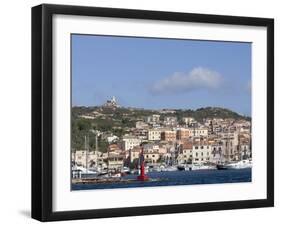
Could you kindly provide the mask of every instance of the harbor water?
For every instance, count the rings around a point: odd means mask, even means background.
[[[158,172],[151,172],[147,174],[151,180],[147,181],[132,181],[129,183],[103,183],[81,184],[72,184],[72,190],[80,190],[103,189],[126,188],[142,187],[163,186],[187,185],[204,184],[232,183],[251,182],[252,178],[251,168],[246,168],[248,169],[210,170],[182,171]],[[129,175],[122,177],[125,179],[135,179],[138,175]]]

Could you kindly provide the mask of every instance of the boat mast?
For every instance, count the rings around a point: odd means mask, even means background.
[[[88,148],[87,141],[87,137],[85,134],[85,145],[84,143],[85,146],[86,156],[85,160],[86,158],[86,165],[85,163],[86,169],[86,173],[88,173]]]
[[[193,131],[192,144],[192,150],[193,148],[193,147],[195,143],[194,140],[195,142],[195,123],[193,123]],[[192,159],[191,164],[193,167],[194,158],[193,151],[192,153]]]
[[[238,154],[239,160],[238,158],[239,161],[243,159],[242,156],[241,148],[240,139],[240,130],[238,133]]]
[[[247,159],[251,158],[252,160],[252,122],[250,125],[250,130],[249,145],[249,152],[250,156],[247,156]]]
[[[109,149],[107,149],[107,175],[109,175]]]
[[[94,130],[93,132],[95,135],[95,146],[94,155],[96,155],[96,167],[98,170],[99,166],[99,162],[100,163],[99,159],[98,150],[98,137],[100,134],[101,133],[97,130]],[[102,169],[102,164],[101,167]]]
[[[96,153],[95,154],[99,153],[98,152],[98,134],[96,131],[95,142],[95,149]]]

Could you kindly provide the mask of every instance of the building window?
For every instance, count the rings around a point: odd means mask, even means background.
[[[201,146],[201,150],[202,149],[205,147]]]
[[[201,152],[201,156],[205,155],[203,154],[205,153]]]
[[[198,149],[198,146],[195,146],[195,149]]]

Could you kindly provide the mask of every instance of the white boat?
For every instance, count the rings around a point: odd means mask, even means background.
[[[146,168],[147,171],[145,172],[161,172],[161,170],[162,172],[161,167],[157,166],[148,166],[150,167]]]
[[[111,174],[110,177],[115,178],[119,178],[123,175],[120,173],[113,173],[115,174]]]
[[[130,173],[130,169],[129,168],[124,166],[121,171],[123,173],[129,174]]]
[[[122,177],[122,173],[120,172],[108,172],[104,173],[101,173],[97,176],[100,178],[121,178]]]
[[[177,166],[167,166],[161,165],[160,168],[161,173],[162,172],[166,172],[177,171],[178,170]]]
[[[81,166],[76,166],[71,169],[74,171],[80,171],[81,174],[96,174],[100,173],[98,171],[94,169],[89,169],[91,168],[87,169]]]
[[[171,171],[177,171],[177,169],[178,171],[177,166],[168,166],[167,168],[166,166],[166,171],[170,172]]]
[[[139,175],[139,170],[137,169],[133,169],[129,171],[129,174],[135,175]]]
[[[236,162],[230,163],[225,165],[226,169],[241,169],[252,168],[252,161],[248,159],[244,160],[243,160]]]
[[[211,170],[216,169],[216,166],[215,165],[211,165],[205,164],[193,163],[195,164],[180,165],[176,168],[181,171],[186,171],[201,170]]]
[[[215,165],[203,164],[193,163],[195,164],[188,165],[189,170],[209,170],[216,169],[216,166]]]

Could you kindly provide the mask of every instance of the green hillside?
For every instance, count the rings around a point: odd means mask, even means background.
[[[182,109],[174,110],[174,113],[161,113],[155,110],[138,109],[134,108],[117,108],[95,107],[72,107],[72,150],[84,148],[84,144],[85,136],[89,136],[89,143],[90,149],[94,149],[95,145],[95,135],[90,131],[95,130],[110,134],[111,133],[120,137],[126,133],[132,128],[135,127],[135,122],[146,119],[144,117],[154,114],[159,114],[162,121],[165,116],[175,116],[180,123],[183,117],[194,117],[198,122],[202,122],[205,118],[221,118],[225,119],[228,118],[250,120],[252,118],[240,115],[237,113],[228,109],[216,107],[212,107],[200,108],[195,110],[187,109]],[[106,150],[107,144],[105,140],[103,140],[99,136],[99,150],[104,151]],[[87,118],[80,116],[86,116],[90,116]]]

